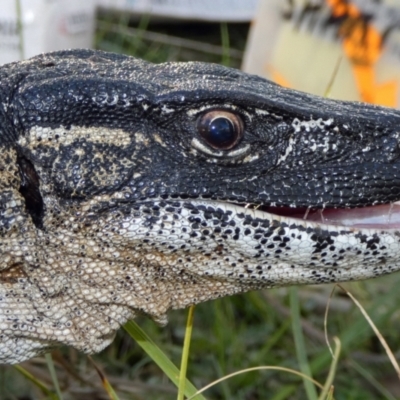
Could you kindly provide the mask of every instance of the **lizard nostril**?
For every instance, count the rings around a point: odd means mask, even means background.
[[[43,200],[39,188],[39,178],[32,162],[23,156],[18,156],[17,161],[20,173],[21,183],[19,190],[25,200],[26,211],[29,213],[35,226],[41,230],[43,227],[43,219],[44,209]]]

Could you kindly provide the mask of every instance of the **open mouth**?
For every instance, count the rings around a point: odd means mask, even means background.
[[[265,206],[259,206],[248,205],[244,207],[257,209],[272,214],[300,220],[332,225],[343,226],[361,229],[400,229],[400,201],[389,204],[347,209],[340,209],[328,208],[324,209],[306,208],[275,207]]]

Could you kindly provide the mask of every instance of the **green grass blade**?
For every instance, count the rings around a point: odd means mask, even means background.
[[[46,361],[50,375],[52,379],[55,390],[59,399],[60,400],[64,399],[63,398],[59,384],[58,380],[53,361],[51,354],[52,353],[46,353],[45,356]]]
[[[218,379],[203,387],[199,392],[199,394],[222,382],[222,381],[230,379],[239,375],[254,371],[269,370],[277,371],[281,371],[301,377],[305,380],[309,380],[313,382],[317,386],[321,389],[323,389],[323,386],[313,379],[308,376],[306,376],[301,372],[294,370],[290,368],[275,366],[261,366],[255,367],[248,368],[231,373],[223,377]],[[192,400],[191,396],[188,400]]]
[[[179,380],[178,400],[184,400],[184,394],[186,382],[186,376],[188,363],[190,344],[192,333],[194,314],[194,310],[195,306],[191,306],[189,309],[188,314],[183,350],[182,354],[181,365]]]
[[[290,293],[290,305],[292,320],[292,327],[296,350],[297,357],[300,369],[303,374],[311,378],[312,378],[311,368],[308,362],[306,351],[306,347],[300,321],[300,312],[298,292],[298,287],[292,287],[289,289]],[[309,400],[317,400],[318,398],[317,392],[315,387],[312,382],[303,378],[304,386]]]
[[[143,349],[150,357],[162,370],[177,387],[179,387],[179,377],[180,373],[179,370],[166,355],[152,340],[134,321],[128,321],[124,326],[124,328],[129,334]],[[189,380],[186,379],[185,390],[184,394],[188,397],[192,396],[198,391]],[[196,396],[196,400],[206,400],[202,395]]]
[[[229,33],[228,26],[226,22],[221,22],[220,26],[221,36],[221,40],[222,44],[223,52],[221,63],[222,65],[226,66],[230,66],[231,62],[230,58],[230,54],[229,50],[230,46]]]
[[[25,378],[31,382],[43,392],[49,399],[54,400],[58,400],[58,399],[57,395],[47,388],[47,386],[42,382],[25,369],[19,365],[13,365],[14,369],[21,373]]]
[[[140,18],[139,24],[137,28],[137,33],[131,43],[129,47],[129,54],[137,54],[138,50],[143,42],[143,33],[147,30],[150,20],[150,14],[148,14],[144,13]]]
[[[104,382],[104,387],[108,394],[110,398],[110,400],[119,400],[119,399],[118,395],[117,395],[109,381],[106,379]]]
[[[106,376],[103,372],[97,365],[92,358],[93,357],[88,356],[88,358],[96,370],[101,380],[102,384],[110,399],[111,400],[119,400],[119,398]]]
[[[324,387],[318,399],[319,400],[328,400],[331,395],[333,381],[336,374],[337,366],[340,354],[341,348],[341,344],[339,339],[335,337],[334,339],[336,347],[331,365],[328,376],[324,385]]]
[[[287,385],[281,387],[280,390],[273,394],[275,395],[268,400],[285,400],[291,397],[288,396],[290,396],[297,391],[298,387],[298,385]]]
[[[347,329],[340,333],[340,338],[342,349],[342,353],[345,353],[351,349],[354,350],[355,343],[360,343],[370,337],[374,334],[372,330],[367,323],[363,315],[359,315]],[[385,319],[385,315],[393,315],[398,310],[398,304],[390,301],[394,294],[391,291],[376,298],[371,306],[367,308],[367,313],[377,326]],[[319,371],[327,367],[330,363],[332,358],[329,350],[327,350],[316,357],[315,357],[311,363],[311,369],[314,371]],[[386,310],[386,313],[382,313],[380,309],[387,304],[392,304],[391,307]]]
[[[370,385],[375,388],[375,389],[382,397],[383,398],[387,400],[396,400],[396,397],[391,394],[376,378],[363,367],[353,359],[349,359],[349,363],[365,380]]]
[[[342,56],[340,56],[337,61],[331,77],[326,89],[323,95],[323,97],[329,97],[334,83],[336,79],[341,63],[342,59]]]
[[[20,58],[21,60],[25,59],[25,52],[24,39],[23,30],[24,28],[22,20],[21,0],[16,0],[16,6],[17,22],[17,26],[19,43],[18,47],[19,47]]]

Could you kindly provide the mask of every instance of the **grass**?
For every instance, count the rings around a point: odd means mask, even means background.
[[[331,286],[299,288],[299,319],[294,328],[291,323],[291,289],[275,289],[263,292],[253,292],[196,306],[187,376],[198,389],[218,378],[239,370],[260,366],[277,366],[299,370],[299,361],[294,344],[293,329],[302,330],[304,338],[302,346],[313,378],[323,384],[328,375],[332,360],[323,336],[324,314]],[[337,336],[341,339],[342,349],[335,377],[335,399],[396,399],[398,380],[389,360],[363,317],[351,301],[337,292],[331,303],[328,324],[329,337]],[[100,366],[120,399],[177,399],[177,391],[153,361],[122,329],[113,344],[100,354],[93,356],[94,361]],[[285,372],[267,370],[247,372],[222,382],[203,393],[207,399],[308,399],[301,378]],[[398,348],[398,307],[400,295],[396,289],[400,278],[397,274],[390,277],[344,285],[363,302],[369,314],[386,338],[392,350]],[[81,395],[104,393],[101,398],[108,398],[102,387],[102,382],[87,358],[71,349],[64,349],[62,356],[58,353],[53,354],[58,379],[65,398],[88,398]],[[170,312],[170,324],[162,329],[146,318],[140,318],[135,321],[165,353],[175,365],[179,366],[184,338],[187,310]],[[20,382],[19,372],[9,367],[3,367],[2,393],[13,393],[18,398],[17,388],[23,393],[32,390],[27,382],[9,387],[14,379]],[[40,358],[21,364],[48,387],[52,387],[51,378],[44,360]],[[44,395],[33,398],[50,398]]]
[[[337,291],[331,301],[327,328],[330,339],[337,335],[341,346],[340,357],[333,362],[324,335],[324,314],[332,286],[279,289],[249,293],[198,305],[194,312],[190,350],[187,354],[187,376],[194,386],[199,389],[217,379],[244,369],[253,369],[224,380],[206,391],[203,396],[208,399],[243,399],[250,400],[321,399],[321,390],[304,378],[282,370],[260,368],[266,366],[299,370],[324,385],[324,398],[333,398],[329,382],[334,382],[334,398],[338,400],[393,399],[400,398],[400,385],[396,374],[380,343],[360,312],[343,292]],[[162,328],[142,316],[134,322],[146,333],[132,333],[135,337],[142,335],[138,342],[149,347],[151,356],[139,346],[125,330],[120,330],[115,341],[99,355],[93,356],[94,366],[88,358],[72,349],[64,349],[52,353],[52,361],[43,357],[28,361],[16,368],[7,366],[0,367],[0,399],[57,399],[57,385],[64,399],[177,399],[178,390],[156,364],[159,354],[152,342],[161,348],[166,358],[161,364],[169,364],[178,386],[179,374],[171,365],[180,366],[185,333],[187,310],[169,312],[169,326]],[[217,62],[239,67],[248,28],[245,24],[154,24],[146,15],[136,24],[131,24],[127,17],[119,14],[104,14],[99,16],[99,27],[96,37],[96,47],[106,50],[129,53],[156,62],[167,60],[199,60]],[[399,350],[400,313],[398,309],[400,302],[400,273],[374,280],[343,285],[366,306],[368,313],[395,353]],[[193,387],[186,383],[186,394],[193,393]],[[135,324],[126,324],[127,331]]]

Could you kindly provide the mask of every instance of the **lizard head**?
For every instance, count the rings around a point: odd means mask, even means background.
[[[154,65],[122,55],[80,50],[47,54],[25,62],[3,67],[3,86],[12,88],[3,99],[3,166],[0,231],[3,260],[0,270],[0,325],[5,333],[0,352],[0,361],[17,362],[58,344],[70,344],[85,352],[98,351],[110,342],[118,326],[139,313],[144,313],[165,324],[167,311],[227,295],[274,286],[368,278],[397,269],[400,246],[396,231],[397,206],[386,206],[400,199],[398,112],[366,105],[333,101],[282,88],[266,80],[217,65],[201,63],[169,63]],[[360,217],[360,209],[384,216],[377,222]]]

